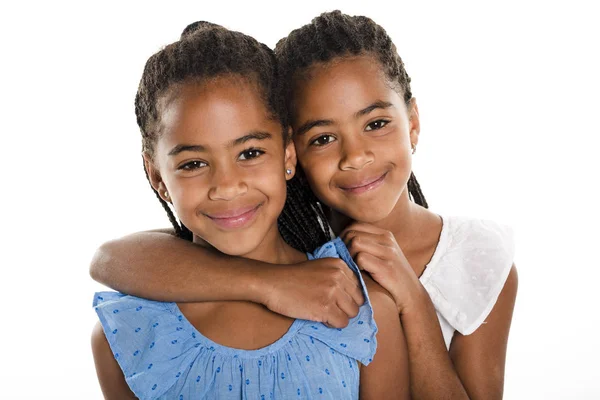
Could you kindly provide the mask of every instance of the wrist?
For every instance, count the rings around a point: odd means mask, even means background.
[[[246,279],[241,280],[246,291],[245,295],[248,300],[268,307],[268,304],[273,295],[274,290],[273,277],[276,276],[276,269],[271,266],[273,265],[266,264],[259,266],[252,266],[248,271]]]
[[[427,292],[423,286],[419,283],[411,292],[409,295],[404,298],[402,303],[397,304],[399,314],[402,316],[421,312],[423,309],[428,307],[431,301]]]

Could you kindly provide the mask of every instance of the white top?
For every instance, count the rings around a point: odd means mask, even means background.
[[[484,321],[492,309],[502,289],[513,264],[514,248],[512,228],[491,221],[462,217],[444,217],[439,242],[431,260],[427,265],[420,279],[435,306],[447,349],[449,349],[455,330],[466,336],[474,332]]]

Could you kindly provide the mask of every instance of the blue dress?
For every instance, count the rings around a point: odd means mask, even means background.
[[[373,318],[373,310],[363,281],[343,242],[338,238],[317,249],[309,258],[341,257],[359,277],[366,301],[345,329],[328,328],[324,324],[303,320],[295,320],[287,332],[277,341],[263,348],[255,350],[236,349],[220,345],[203,336],[184,316],[175,303],[157,302],[113,292],[100,292],[95,294],[94,305],[110,347],[133,393],[140,399],[173,399],[177,400],[200,399],[358,399],[359,377],[358,361],[365,365],[369,364],[376,350],[377,327]]]

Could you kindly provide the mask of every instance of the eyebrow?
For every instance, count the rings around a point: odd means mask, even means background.
[[[234,147],[236,146],[244,143],[251,140],[264,140],[272,138],[272,136],[270,133],[262,131],[253,131],[241,137],[234,140],[228,144],[228,147]]]
[[[392,103],[379,100],[378,100],[373,103],[365,108],[356,112],[354,115],[355,118],[359,118],[368,114],[374,110],[377,109],[385,109],[390,107],[394,107]]]
[[[168,154],[170,156],[174,156],[180,154],[180,153],[185,151],[196,152],[201,152],[206,151],[205,147],[201,145],[189,145],[179,144],[174,147]]]
[[[315,127],[328,126],[333,125],[335,121],[328,119],[323,119],[319,120],[310,120],[305,123],[299,127],[295,134],[295,135],[299,136],[304,134],[310,130]],[[378,100],[373,103],[365,108],[358,111],[354,114],[354,118],[357,119],[368,114],[376,109],[385,109],[390,107],[394,107],[392,103]]]
[[[295,134],[299,136],[304,134],[310,130],[315,127],[328,126],[333,125],[333,120],[309,120],[301,126],[298,129]]]
[[[227,147],[231,148],[252,140],[264,140],[272,138],[272,136],[270,133],[262,131],[253,131],[228,143]],[[208,149],[202,145],[194,145],[178,144],[167,154],[170,156],[174,156],[179,154],[184,151],[197,152],[204,152]]]

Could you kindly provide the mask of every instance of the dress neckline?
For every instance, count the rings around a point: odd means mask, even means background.
[[[171,307],[170,311],[175,314],[182,323],[187,324],[194,334],[196,340],[210,350],[223,354],[243,358],[259,358],[275,352],[288,343],[293,336],[298,332],[307,321],[298,319],[295,319],[286,332],[279,339],[272,343],[261,348],[252,350],[240,349],[223,345],[213,341],[201,333],[185,316],[176,303],[170,303]]]

